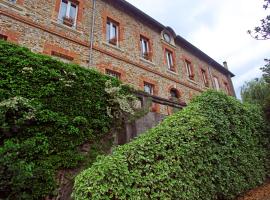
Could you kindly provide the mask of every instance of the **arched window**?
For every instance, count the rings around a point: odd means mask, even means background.
[[[172,98],[177,98],[177,100],[180,96],[180,95],[177,89],[173,88],[170,90],[171,99]]]
[[[180,94],[178,90],[174,88],[173,88],[171,89],[170,90],[170,100],[175,101],[179,101],[180,97]]]

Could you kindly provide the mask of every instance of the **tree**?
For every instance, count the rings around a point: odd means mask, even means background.
[[[257,78],[255,79],[245,83],[241,88],[241,95],[243,102],[246,102],[254,104],[258,104],[262,106],[265,104],[265,101],[270,92],[268,85],[264,79],[263,78],[259,79]]]
[[[266,82],[266,79],[262,78],[258,79],[255,79],[245,83],[244,86],[241,87],[241,95],[243,102],[260,105],[263,109],[268,120],[270,123],[270,90],[269,83]],[[269,71],[269,66],[268,69]]]
[[[270,83],[270,59],[265,59],[266,63],[264,67],[263,67],[260,69],[264,72],[263,76],[265,80],[269,85]],[[270,88],[270,85],[269,86]]]
[[[253,31],[249,30],[248,31],[249,34],[254,38],[258,40],[265,40],[270,39],[270,15],[268,15],[263,19],[261,21],[261,25],[256,27],[255,27]],[[270,6],[270,0],[264,0],[265,4],[264,3],[263,7],[266,11]]]
[[[266,63],[265,66],[260,69],[263,71],[263,78],[261,79],[256,79],[252,81],[245,83],[245,84],[241,89],[241,95],[244,102],[255,103],[260,104],[263,108],[265,112],[266,116],[270,123],[270,59],[265,59]],[[257,40],[266,40],[270,39],[270,14],[265,17],[265,18],[261,20],[261,25],[256,27],[255,27],[253,31],[249,30],[248,31],[248,32],[251,36]],[[263,7],[266,11],[270,6],[270,0],[264,0],[264,4]]]

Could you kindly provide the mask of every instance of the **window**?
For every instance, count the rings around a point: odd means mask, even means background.
[[[178,98],[178,94],[176,90],[177,89],[171,89],[170,94],[172,98]]]
[[[188,77],[190,80],[194,80],[194,76],[193,67],[191,63],[192,62],[190,62],[186,60],[185,63]]]
[[[76,26],[76,22],[77,16],[78,5],[73,2],[74,1],[66,0],[61,0],[61,3],[59,13],[59,20],[64,24],[71,27],[75,27]]]
[[[118,45],[119,33],[118,35],[119,29],[119,24],[109,19],[107,19],[106,32],[106,41],[111,44],[114,45]]]
[[[175,69],[173,59],[173,53],[167,49],[165,50],[167,65],[169,70],[174,71],[175,71]]]
[[[59,52],[53,51],[52,50],[51,55],[57,59],[62,61],[66,63],[70,62],[68,61],[72,61],[75,59],[72,57]]]
[[[8,0],[9,2],[16,3],[16,0]]]
[[[0,40],[5,40],[6,41],[8,37],[5,35],[0,34]]]
[[[120,79],[121,78],[121,74],[112,70],[108,69],[106,69],[106,74],[115,78]]]
[[[177,89],[173,88],[170,90],[170,99],[173,101],[178,101],[178,100],[180,97],[180,95]]]
[[[171,43],[171,38],[169,34],[165,32],[164,34],[163,32],[163,38],[167,43]]]
[[[217,77],[214,77],[215,88],[218,90],[220,90],[220,87],[219,82]]]
[[[148,39],[141,36],[140,40],[141,46],[141,55],[144,59],[149,60],[151,59],[150,49],[149,45],[149,41]]]
[[[149,94],[152,95],[154,95],[154,85],[148,83],[144,83],[144,91]]]
[[[225,90],[227,94],[231,94],[230,93],[229,87],[227,82],[224,82]]]
[[[209,85],[209,83],[207,75],[205,70],[203,69],[201,69],[202,77],[205,88],[206,87],[210,86]]]

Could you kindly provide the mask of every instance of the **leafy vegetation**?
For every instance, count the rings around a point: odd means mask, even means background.
[[[263,76],[265,80],[269,85],[270,83],[270,59],[265,59],[266,64],[265,65],[265,66],[261,68],[263,72]]]
[[[81,154],[79,150],[80,145],[89,142],[97,141],[117,122],[115,111],[125,113],[132,113],[126,102],[131,98],[128,87],[120,85],[118,80],[103,75],[93,70],[85,69],[76,65],[62,63],[49,57],[32,53],[27,49],[0,40],[0,199],[41,199],[48,195],[55,195],[57,186],[55,179],[57,169],[69,169],[90,163],[96,158],[96,153],[92,152],[88,155]],[[116,90],[113,94],[107,91]]]
[[[253,31],[249,30],[248,31],[249,34],[253,37],[258,40],[266,40],[270,39],[270,16],[269,14],[263,19],[261,19],[261,24],[260,26],[256,26]],[[264,0],[264,3],[263,8],[266,10],[270,8],[270,0]]]
[[[243,86],[243,91],[241,95],[244,101],[247,101],[253,103],[258,103],[259,100],[261,102],[259,103],[263,108],[266,116],[269,122],[270,122],[270,95],[269,88],[263,96],[266,97],[262,100],[260,95],[259,99],[255,94],[258,93],[254,90],[254,86],[256,87],[260,87],[260,83],[255,83],[254,81],[250,81]],[[248,32],[251,36],[257,40],[269,40],[270,38],[270,16],[268,13],[265,18],[261,20],[261,25],[256,27],[255,27],[253,31],[249,30]],[[265,59],[266,65],[260,69],[263,71],[263,77],[264,81],[269,84],[264,83],[265,87],[266,87],[270,88],[270,59]],[[270,0],[264,0],[264,3],[263,8],[267,11],[269,11],[270,5]],[[244,97],[249,96],[248,99]],[[250,98],[252,97],[253,99]]]
[[[245,83],[245,85],[241,87],[241,95],[243,102],[251,103],[252,104],[256,104],[260,106],[261,106],[264,111],[265,115],[269,122],[270,122],[270,83],[267,82],[266,76],[264,77],[259,79],[255,79],[251,81]]]
[[[245,85],[241,87],[241,96],[243,101],[245,102],[257,104],[264,106],[265,102],[267,98],[270,94],[270,88],[269,86],[263,78],[259,79],[255,79],[251,81],[245,83]]]
[[[269,143],[266,125],[259,109],[250,105],[244,105],[232,97],[213,91],[209,91],[198,97],[183,110],[169,117],[158,126],[150,130],[129,144],[116,148],[112,155],[99,157],[92,167],[84,171],[76,177],[73,196],[76,200],[125,199],[179,199],[183,200],[212,199],[231,199],[242,192],[254,187],[263,182],[267,174],[268,154],[267,148]]]

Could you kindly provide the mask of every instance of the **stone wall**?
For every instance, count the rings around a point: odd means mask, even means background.
[[[229,75],[221,72],[190,52],[173,42],[170,44],[166,43],[162,37],[162,30],[132,13],[126,11],[125,8],[120,7],[112,1],[97,0],[95,16],[95,20],[93,44],[93,63],[91,67],[105,73],[106,69],[110,69],[119,73],[122,80],[138,89],[143,90],[144,82],[150,83],[154,85],[154,95],[166,98],[170,98],[170,89],[174,88],[179,91],[182,101],[189,102],[190,99],[208,88],[204,87],[201,71],[202,68],[206,71],[209,81],[209,88],[214,88],[212,77],[214,76],[218,78],[222,90],[226,91],[224,82],[229,85],[229,94],[233,95],[233,88]],[[38,1],[34,0],[18,0],[17,3],[11,3],[7,0],[0,0],[0,34],[7,36],[9,41],[12,41],[30,48],[32,51],[60,57],[68,62],[75,62],[85,67],[89,67],[90,52],[90,33],[92,26],[92,18],[93,14],[92,1],[82,0],[78,0],[78,11],[76,28],[68,27],[58,20],[58,16],[61,0],[54,0],[48,1],[42,0]],[[106,22],[108,17],[119,23],[119,45],[116,46],[106,43]],[[141,35],[149,39],[152,54],[151,61],[143,59],[140,54],[140,37]],[[174,72],[168,69],[164,55],[165,47],[173,52],[174,62],[176,63]],[[189,80],[185,64],[185,60],[189,60],[193,66],[194,74],[194,80]],[[158,107],[157,111],[167,115],[167,107]]]

